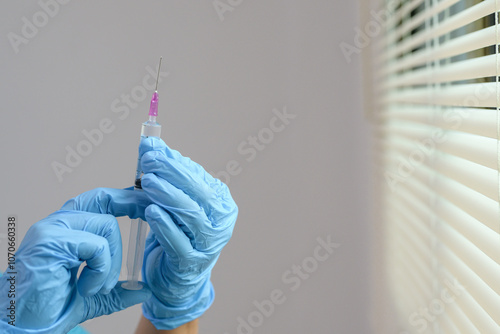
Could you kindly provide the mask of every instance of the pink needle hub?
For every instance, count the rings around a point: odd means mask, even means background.
[[[153,94],[150,105],[149,116],[154,116],[154,117],[158,116],[158,107],[159,97],[157,92],[156,90]]]

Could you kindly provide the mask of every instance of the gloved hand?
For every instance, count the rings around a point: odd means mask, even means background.
[[[14,333],[53,334],[66,333],[83,321],[121,310],[150,298],[151,292],[147,287],[138,291],[128,291],[121,288],[117,282],[121,267],[122,247],[118,223],[113,215],[92,213],[77,211],[61,210],[34,224],[28,231],[16,253],[15,268],[17,272],[15,286],[16,291],[15,302],[15,327],[8,324],[9,319],[5,316],[10,300],[4,296],[0,299],[0,333]],[[128,203],[113,203],[111,197],[107,196],[102,205],[105,211],[117,207],[116,211],[121,214],[130,214],[136,218],[141,210],[136,202],[144,203],[126,196]],[[0,279],[0,291],[7,292],[10,286],[9,276],[6,272]],[[89,202],[96,203],[96,191],[85,199]],[[78,268],[85,260],[86,265],[77,280]],[[70,201],[64,207],[72,207],[74,202]]]
[[[140,148],[141,164],[144,174],[142,178],[142,188],[152,203],[145,211],[145,217],[151,228],[146,243],[145,257],[143,265],[143,277],[152,289],[153,297],[143,304],[143,314],[158,329],[172,329],[197,318],[207,310],[213,301],[214,293],[210,278],[211,271],[217,260],[221,251],[231,237],[238,211],[227,186],[207,173],[201,166],[168,147],[161,139],[150,137],[141,140]]]

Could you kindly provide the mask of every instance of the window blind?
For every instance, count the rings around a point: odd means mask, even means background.
[[[376,181],[374,195],[376,202],[377,257],[378,297],[387,301],[376,305],[392,305],[392,319],[400,333],[500,333],[500,181],[499,177],[500,155],[500,58],[498,47],[500,40],[499,12],[500,0],[383,0],[361,9],[367,12],[386,13],[384,22],[377,21],[381,26],[380,34],[373,36],[369,48],[365,53],[366,82],[369,113],[373,126],[373,146]],[[368,24],[375,16],[366,15],[363,23]]]

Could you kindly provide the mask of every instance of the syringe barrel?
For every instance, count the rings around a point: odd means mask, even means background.
[[[150,117],[150,120],[142,124],[141,133],[141,138],[154,137],[160,137],[161,133],[161,125],[156,122],[156,117]],[[141,182],[141,178],[143,173],[140,164],[140,157],[139,155],[137,162],[136,172],[134,182],[134,187],[137,189],[142,189]]]
[[[142,288],[142,286],[139,281],[139,277],[142,266],[145,246],[145,242],[147,234],[147,222],[143,221],[141,218],[131,220],[130,232],[127,257],[127,281],[122,284],[122,287],[129,290],[138,290]],[[156,137],[160,137],[161,133],[161,126],[156,122],[155,117],[150,117],[150,119],[142,125],[141,138],[153,136]],[[142,191],[142,187],[141,180],[143,173],[140,163],[140,155],[137,162],[134,190],[138,191]]]
[[[141,271],[143,260],[146,236],[147,236],[147,223],[139,218],[137,219],[132,219],[131,222],[128,250],[127,259],[127,281],[121,286],[124,288],[130,290],[138,290],[142,289],[142,285],[139,282],[139,276]]]

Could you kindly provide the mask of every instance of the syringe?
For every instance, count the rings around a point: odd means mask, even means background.
[[[123,288],[129,290],[140,290],[143,286],[142,282],[139,282],[139,275],[142,267],[147,231],[147,222],[143,221],[141,218],[131,220],[130,234],[128,247],[127,262],[127,280],[122,285]],[[148,121],[142,124],[141,134],[141,138],[148,137],[160,137],[161,131],[161,126],[155,121],[158,114],[158,94],[157,89],[162,57],[160,58],[155,90],[151,100]],[[139,156],[136,170],[134,190],[137,191],[142,191],[141,180],[143,173],[140,164],[140,158]]]

